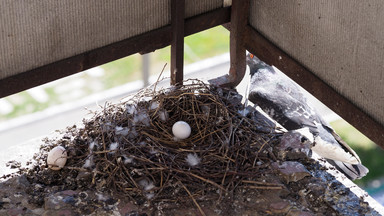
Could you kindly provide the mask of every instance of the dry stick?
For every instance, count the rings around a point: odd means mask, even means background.
[[[100,160],[105,161],[103,162],[107,163],[112,166],[114,166],[116,165],[109,160],[107,159],[100,158]],[[110,166],[106,167],[105,169],[109,167]]]
[[[252,166],[252,167],[256,167],[255,166],[257,162],[256,162],[258,158],[258,154],[257,154],[254,159]]]
[[[225,172],[223,177],[222,180],[221,184],[224,185],[225,179],[227,175],[229,168],[230,159],[229,161],[228,159]]]
[[[262,182],[258,181],[246,180],[242,180],[243,183],[254,184],[263,185],[274,186],[278,187],[276,186],[283,186],[280,184],[274,183]]]
[[[235,134],[236,131],[243,121],[244,118],[241,119],[241,120],[236,126],[233,130],[231,136],[230,134],[231,144],[235,143],[234,142]]]
[[[155,93],[157,85],[157,83],[158,83],[161,76],[167,64],[166,62],[165,65],[164,65],[162,70],[157,79],[156,84],[155,82],[153,93]]]
[[[177,99],[185,95],[193,95],[196,93],[190,92],[184,92],[184,93],[174,96],[170,96],[166,98],[173,99]],[[199,93],[199,95],[208,96],[210,96],[210,94],[206,93]]]
[[[186,172],[181,170],[174,169],[170,169],[170,170],[180,173],[187,175],[191,175],[191,176],[199,179],[215,186],[225,191],[226,191],[226,189],[220,185],[219,185],[216,183],[210,180],[204,178],[200,176],[194,174],[190,172]]]
[[[145,164],[143,165],[145,170],[148,175],[150,175],[150,177],[151,177],[153,182],[157,182],[155,180],[155,178],[150,171],[149,173],[148,170]]]
[[[232,175],[231,182],[230,180],[231,184],[233,184],[233,182],[236,177],[236,175]],[[235,163],[236,172],[237,172],[238,166],[236,162],[238,161],[236,159],[235,161],[236,165]],[[236,157],[234,158],[238,158],[239,151],[236,152]],[[229,184],[228,183],[227,190],[229,189],[231,185]]]
[[[156,127],[157,125],[162,131],[162,132],[166,133],[166,135],[170,138],[174,137],[167,131],[169,130],[167,130],[162,126],[165,124],[162,124],[156,123]]]
[[[122,167],[126,170],[126,174],[127,174],[129,179],[132,181],[136,188],[140,188],[139,187],[136,182],[131,175],[125,166]]]
[[[219,131],[221,131],[227,128],[227,125],[224,129],[224,127],[211,132],[203,137],[200,138],[196,140],[193,141],[196,142],[197,142],[202,140],[208,136],[218,132]]]
[[[192,103],[191,101],[192,106],[192,110],[194,119],[198,128],[198,131],[200,135],[200,137],[204,137],[203,136],[201,132],[200,126],[196,116],[195,109],[194,110],[195,95],[193,95],[192,98]]]
[[[115,182],[115,178],[114,178],[116,173],[119,168],[119,166],[116,166],[110,174],[109,172],[109,176],[107,180],[107,185],[108,185],[112,184],[115,188],[116,187]],[[112,183],[113,181],[113,185]]]
[[[266,187],[262,186],[242,186],[246,188],[257,189],[273,190],[280,190],[283,188],[280,186],[274,186],[276,187],[270,186],[264,186]]]
[[[194,203],[197,207],[202,215],[205,216],[206,216],[206,215],[203,210],[202,210],[200,206],[194,198],[192,194],[191,193],[181,181],[178,181],[179,184],[182,185],[182,186],[184,189],[188,194],[191,198]]]
[[[95,180],[97,173],[95,170],[93,173],[92,182],[92,184],[95,184]]]
[[[165,187],[166,186],[162,185],[162,182],[159,190],[156,194],[155,196],[157,197],[164,189]],[[170,174],[168,174],[166,179],[165,182],[166,184],[168,182],[170,178]],[[162,175],[161,178],[163,178]]]
[[[267,143],[263,138],[263,140],[264,142],[261,147],[258,151],[259,154]]]
[[[177,143],[171,140],[166,140],[158,139],[158,137],[154,136],[151,135],[146,132],[142,132],[143,135],[147,136],[153,140],[158,142],[160,141],[165,144],[172,145],[174,146],[175,144],[184,145],[184,143],[183,142],[179,142]]]
[[[234,162],[236,161],[234,159],[227,156],[228,155],[222,156],[213,154],[209,154],[210,157],[214,157],[219,158],[225,161],[226,160],[228,160],[229,163],[231,161]],[[215,153],[218,151],[214,149],[210,150],[215,152],[213,153]]]
[[[97,154],[107,153],[115,151],[116,150],[106,150],[102,151],[96,151],[92,153]]]
[[[160,187],[163,187],[163,172],[161,169],[160,174],[160,178],[161,176],[160,181]]]
[[[91,171],[87,169],[83,168],[75,167],[71,167],[65,166],[64,169],[77,170],[77,171],[86,172],[94,172],[98,174],[104,174],[104,173],[97,171]]]
[[[105,142],[104,133],[105,132],[101,131],[102,135],[102,139],[104,151],[106,150],[106,146]]]
[[[195,153],[202,152],[217,152],[217,150],[213,149],[205,149],[201,150],[197,149],[188,149],[178,148],[177,151],[184,152],[197,152]],[[218,155],[212,155],[216,157]]]

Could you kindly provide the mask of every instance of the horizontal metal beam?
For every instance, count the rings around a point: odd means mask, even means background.
[[[255,29],[248,25],[245,30],[245,38],[244,42],[247,50],[254,54],[259,58],[269,64],[275,66],[281,70],[288,76],[321,101],[340,116],[351,124],[368,137],[379,146],[384,149],[384,126],[376,121],[358,107],[327,84],[313,73],[268,40],[255,30]]]
[[[71,75],[96,66],[103,64],[137,53],[147,53],[162,48],[171,44],[172,38],[172,33],[171,24],[162,28],[158,29],[124,40],[99,48],[62,60],[0,80],[0,98],[55,80]],[[184,35],[186,36],[220,25],[230,22],[230,7],[226,8],[222,8],[193,17],[186,19]]]

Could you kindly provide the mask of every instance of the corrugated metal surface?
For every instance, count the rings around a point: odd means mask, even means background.
[[[170,0],[132,0],[128,1],[122,0],[105,1],[101,0],[85,1],[70,0],[60,1],[52,1],[0,0],[0,79],[26,71],[94,49],[156,29],[170,24]],[[188,17],[200,14],[223,6],[222,0],[186,0],[186,16]]]
[[[301,0],[278,1],[260,0],[251,0],[250,24],[257,30],[274,43],[309,69],[335,89],[354,103],[384,126],[384,39],[384,4],[380,0],[361,1],[355,0],[351,1]]]

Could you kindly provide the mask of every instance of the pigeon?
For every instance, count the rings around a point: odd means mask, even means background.
[[[308,128],[313,140],[313,146],[311,150],[327,160],[331,164],[347,176],[351,180],[359,179],[365,176],[369,170],[362,164],[360,159],[353,149],[348,146],[348,145],[321,116],[315,109],[308,104],[307,99],[298,85],[287,77],[274,70],[274,68],[262,61],[252,54],[248,52],[246,62],[250,69],[250,89],[248,99],[259,106],[273,119],[288,130],[299,130],[304,128]]]

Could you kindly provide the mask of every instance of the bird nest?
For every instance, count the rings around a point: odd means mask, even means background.
[[[55,184],[67,189],[91,188],[121,192],[135,200],[170,200],[183,202],[187,198],[194,200],[216,198],[239,187],[264,189],[280,187],[271,183],[257,181],[257,177],[271,171],[269,167],[271,146],[278,142],[280,134],[266,124],[254,121],[252,117],[257,110],[245,106],[241,103],[242,97],[235,90],[225,89],[207,85],[197,80],[193,80],[179,88],[173,87],[156,91],[152,88],[147,88],[118,104],[106,104],[101,111],[93,113],[93,117],[83,121],[84,127],[70,127],[61,133],[63,137],[54,139],[46,139],[39,155],[35,157],[39,162],[29,172],[29,177],[33,176],[43,183],[49,185]],[[69,157],[64,168],[59,171],[48,170],[45,161],[49,150],[58,145],[65,147]],[[176,121],[186,121],[191,126],[191,135],[185,139],[176,139],[172,132],[172,127]]]

